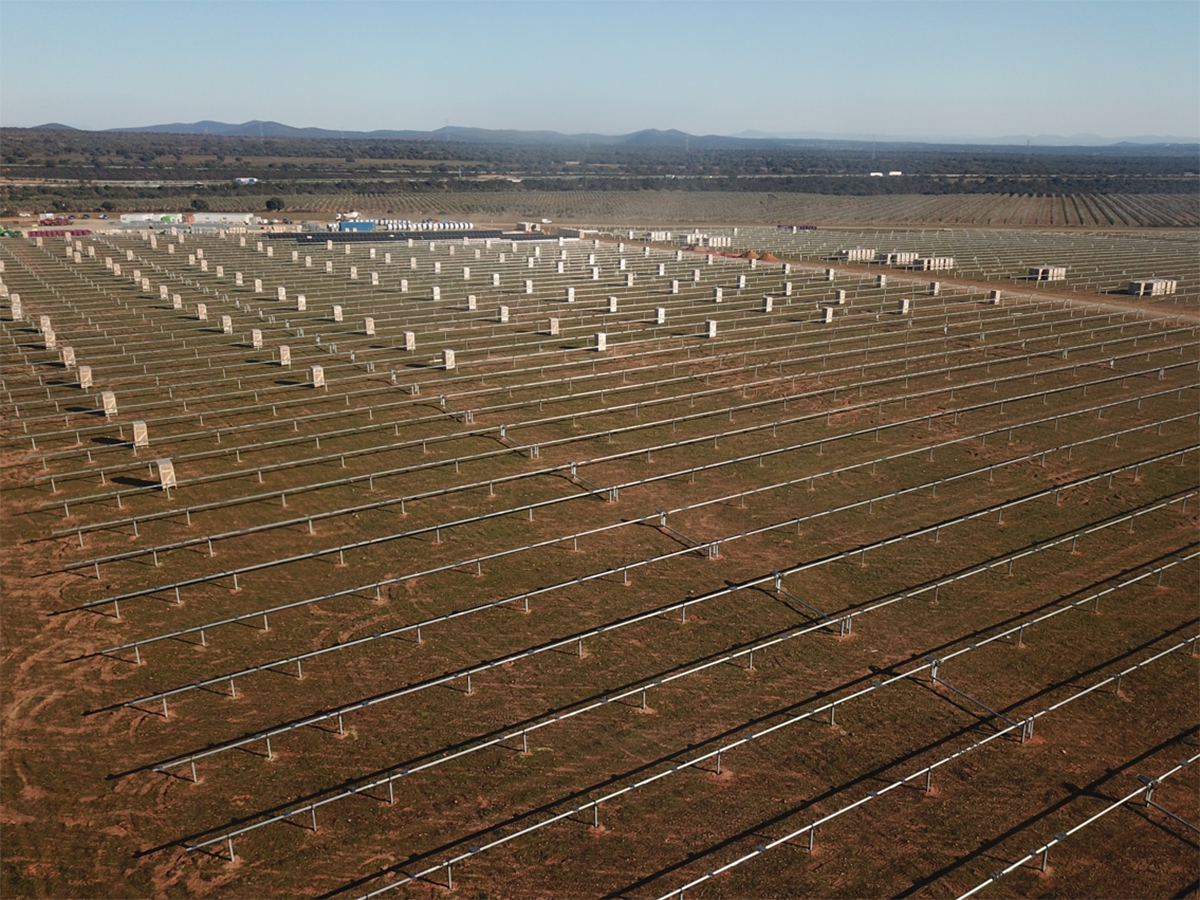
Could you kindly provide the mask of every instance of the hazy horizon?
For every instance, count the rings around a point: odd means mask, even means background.
[[[753,128],[736,133],[719,135],[698,135],[690,132],[691,137],[723,137],[757,139],[836,141],[885,144],[912,143],[943,145],[1015,146],[1028,142],[1041,147],[1102,146],[1125,142],[1150,144],[1171,143],[1200,144],[1200,138],[1175,135],[1106,135],[1086,134],[1064,135],[1000,135],[978,136],[948,135],[894,135],[816,132],[764,132]],[[358,136],[369,134],[420,130],[415,129],[393,128],[368,130],[355,128],[330,129],[318,124],[301,125],[264,119],[241,122],[222,122],[215,120],[200,120],[196,122],[167,122],[145,123],[101,129],[82,129],[65,122],[46,122],[28,126],[6,124],[2,127],[26,128],[65,127],[85,132],[106,133],[118,132],[133,133],[193,134],[197,131],[173,132],[161,130],[171,125],[194,126],[207,123],[236,128],[258,122],[281,125],[299,130],[315,129]],[[596,132],[580,133],[555,132],[551,129],[483,129],[501,132],[508,131],[522,134],[559,133],[566,138],[577,138],[589,135],[600,137],[619,137],[637,132],[617,133]],[[449,127],[473,129],[477,126],[466,125]],[[431,129],[420,133],[433,134],[442,129]]]
[[[7,0],[0,5],[0,124],[23,128],[56,122],[90,131],[209,120],[232,123],[260,120],[335,130],[435,130],[443,125],[617,135],[652,128],[702,135],[813,134],[863,139],[985,143],[1015,137],[1084,135],[1109,140],[1156,135],[1200,141],[1200,4],[1178,2],[994,3],[491,3],[251,2],[95,3]]]

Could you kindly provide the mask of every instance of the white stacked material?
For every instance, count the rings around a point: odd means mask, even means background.
[[[955,268],[955,258],[951,257],[918,257],[912,263],[913,267],[922,271],[943,271]]]
[[[1129,293],[1139,296],[1155,296],[1172,295],[1176,293],[1178,283],[1176,279],[1156,278],[1141,280],[1130,280],[1128,289]]]
[[[1030,267],[1028,270],[1028,276],[1038,281],[1060,281],[1066,279],[1066,266],[1058,266],[1044,265],[1037,267]]]

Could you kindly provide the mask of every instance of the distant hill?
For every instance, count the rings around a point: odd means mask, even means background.
[[[1061,153],[1074,148],[1134,155],[1153,148],[1173,155],[1181,151],[1200,153],[1200,143],[1194,139],[1148,135],[1109,139],[1090,134],[1071,135],[1006,136],[984,141],[952,137],[922,139],[895,136],[875,137],[814,132],[771,133],[751,130],[735,135],[693,135],[677,130],[647,129],[623,135],[583,134],[449,126],[431,131],[403,130],[345,131],[313,127],[299,128],[272,121],[252,120],[238,125],[208,120],[191,123],[177,123],[106,129],[110,133],[136,133],[198,135],[250,138],[302,138],[359,140],[396,140],[539,146],[593,146],[719,150],[790,148],[797,149],[849,150],[994,149],[1010,152],[1018,147],[1027,147],[1033,152]],[[74,127],[50,122],[38,129],[80,131]]]
[[[232,124],[210,121],[108,129],[109,132],[131,133],[196,134],[237,137],[425,140],[433,142],[455,142],[495,144],[666,147],[713,149],[748,147],[758,144],[793,145],[796,141],[772,139],[762,141],[718,135],[696,136],[675,130],[648,129],[625,135],[579,134],[568,135],[552,131],[499,130],[454,126],[448,126],[432,131],[399,130],[343,131],[311,127],[299,128],[275,122],[254,120],[240,124]],[[800,143],[826,143],[806,141]]]

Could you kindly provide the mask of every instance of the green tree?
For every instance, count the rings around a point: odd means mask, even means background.
[[[191,201],[191,206],[193,210],[200,211],[208,211],[210,208],[209,203],[205,200],[201,198],[196,198]]]
[[[266,202],[265,206],[268,211],[280,211],[285,208],[285,204],[282,198],[278,197],[271,197]]]

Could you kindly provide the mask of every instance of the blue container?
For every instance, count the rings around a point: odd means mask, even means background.
[[[347,221],[339,224],[339,231],[346,231],[362,232],[375,230],[375,223],[363,221]]]

